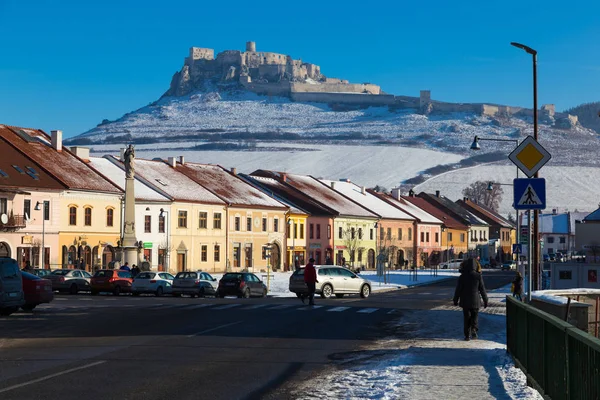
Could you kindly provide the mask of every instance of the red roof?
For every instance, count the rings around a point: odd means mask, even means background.
[[[468,199],[464,200],[458,200],[457,203],[465,208],[469,209],[481,218],[487,222],[493,224],[498,225],[505,228],[516,228],[516,226],[492,210],[485,206],[474,202]]]
[[[31,160],[40,168],[69,189],[111,193],[122,193],[121,189],[115,185],[70,151],[66,146],[60,151],[55,150],[51,145],[51,137],[41,130],[0,125],[0,136],[15,149]]]
[[[440,208],[436,207],[424,199],[419,197],[407,196],[401,196],[401,198],[407,201],[424,210],[428,213],[432,215],[442,221],[444,225],[450,229],[468,230],[468,226],[460,222],[444,211]]]

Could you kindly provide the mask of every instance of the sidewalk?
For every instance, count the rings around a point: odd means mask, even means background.
[[[437,399],[543,399],[539,393],[526,385],[526,379],[523,373],[515,367],[506,351],[505,322],[505,297],[509,292],[510,286],[489,293],[489,307],[480,313],[480,339],[464,342],[462,331],[462,310],[452,305],[441,307],[428,311],[417,310],[404,312],[400,320],[393,327],[395,334],[387,340],[381,341],[377,347],[356,353],[344,360],[327,375],[315,377],[310,381],[310,395],[301,399],[329,398],[334,399]]]

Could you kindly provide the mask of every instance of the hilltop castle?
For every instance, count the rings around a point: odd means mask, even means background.
[[[369,83],[355,84],[342,79],[329,78],[322,74],[318,65],[297,60],[288,55],[277,53],[256,51],[256,42],[246,42],[246,51],[228,50],[218,53],[215,59],[214,50],[209,48],[192,47],[189,51],[189,56],[185,58],[183,68],[173,76],[170,87],[164,96],[184,96],[196,91],[212,91],[216,84],[237,84],[249,91],[262,95],[287,97],[294,101],[327,103],[340,108],[354,107],[385,106],[399,109],[404,108],[416,109],[425,114],[436,112],[466,112],[492,116],[533,116],[533,109],[482,103],[449,103],[432,100],[430,90],[422,90],[419,97],[399,96],[384,93],[379,86]],[[540,111],[540,122],[560,128],[568,129],[578,124],[577,116],[555,112],[554,104],[543,105]]]

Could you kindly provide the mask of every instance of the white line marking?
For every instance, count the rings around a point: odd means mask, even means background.
[[[187,305],[180,308],[188,310],[194,309],[198,309],[200,308],[209,307],[214,305],[216,304],[210,303],[205,303],[205,304]]]
[[[288,308],[293,307],[295,306],[293,305],[276,305],[278,306],[274,306],[267,309],[270,310],[279,310]]]
[[[325,306],[316,305],[315,306],[311,306],[301,307],[297,309],[299,310],[307,310],[316,309],[324,307]]]
[[[378,310],[378,308],[364,308],[366,309],[362,309],[357,312],[359,313],[372,313]]]
[[[256,309],[268,306],[270,304],[255,304],[257,305],[252,305],[242,308],[247,310],[250,309]]]
[[[350,308],[351,307],[335,307],[328,310],[326,311],[331,312],[341,312],[346,310]]]
[[[397,311],[394,309],[393,309],[388,312],[387,313],[388,315],[393,314]]]
[[[220,310],[232,308],[240,306],[242,304],[227,304],[217,307],[213,308],[213,310]]]
[[[12,390],[26,386],[40,382],[59,376],[63,375],[80,370],[85,369],[102,364],[107,362],[104,359],[103,361],[99,361],[89,364],[67,370],[53,374],[26,382],[8,387],[6,388],[0,389],[0,393],[8,392],[8,391]]]
[[[238,324],[242,322],[243,321],[239,321],[227,324],[226,324],[213,328],[212,328],[198,332],[194,334],[186,336],[189,338],[207,333],[223,328]]]

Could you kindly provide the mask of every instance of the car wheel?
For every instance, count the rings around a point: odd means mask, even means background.
[[[119,296],[121,292],[121,287],[117,285],[117,287],[116,285],[113,291],[113,293],[115,296]]]
[[[159,297],[163,296],[163,290],[162,286],[159,286],[156,291],[156,296]]]
[[[370,294],[371,290],[369,286],[370,285],[364,284],[361,288],[360,296],[363,298],[367,298]]]
[[[331,297],[333,293],[333,289],[331,285],[329,284],[325,284],[322,288],[321,293],[321,297],[323,298],[327,298]]]
[[[76,295],[78,292],[78,288],[76,284],[74,283],[70,286],[69,293],[72,295]]]
[[[334,295],[338,298],[343,298],[344,296],[345,295],[341,293],[337,293]]]
[[[203,287],[202,286],[199,290],[198,297],[205,297],[205,288]]]
[[[262,297],[267,297],[268,292],[266,288],[265,290],[264,288]]]
[[[26,304],[20,307],[25,311],[31,311],[38,305],[36,304]]]
[[[246,298],[250,298],[250,291],[249,289],[245,289],[241,296],[238,297],[241,297]]]

